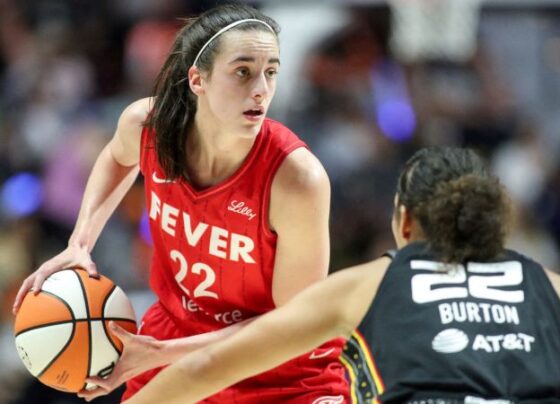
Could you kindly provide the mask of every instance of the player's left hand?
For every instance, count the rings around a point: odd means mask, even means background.
[[[113,371],[107,378],[95,377],[86,378],[86,382],[97,386],[95,389],[89,390],[84,389],[77,393],[79,397],[83,398],[88,402],[100,396],[107,395],[126,381],[146,371],[162,365],[160,355],[156,352],[160,350],[160,342],[153,337],[133,334],[125,330],[113,322],[109,323],[110,330],[123,344],[123,350],[122,354],[117,362]]]

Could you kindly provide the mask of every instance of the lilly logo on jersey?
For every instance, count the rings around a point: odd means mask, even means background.
[[[229,211],[230,211],[246,216],[251,220],[256,216],[256,214],[252,209],[248,207],[246,203],[242,201],[232,200],[229,205],[227,209]]]

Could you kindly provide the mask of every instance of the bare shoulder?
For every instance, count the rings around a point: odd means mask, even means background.
[[[145,98],[134,102],[127,106],[121,114],[115,134],[109,145],[112,155],[118,163],[124,166],[131,166],[137,164],[140,158],[140,147],[143,124],[146,119],[153,104],[153,98]]]
[[[291,223],[308,224],[311,228],[327,224],[330,207],[330,183],[326,172],[317,158],[308,150],[304,148],[299,148],[290,153],[281,164],[272,182],[270,212],[270,227],[277,232],[283,225],[296,229]],[[303,227],[299,226],[296,231],[301,232]]]
[[[141,127],[143,123],[146,119],[153,105],[154,101],[153,97],[148,97],[133,102],[126,107],[122,113],[119,122],[119,126],[137,127]]]
[[[283,191],[292,193],[305,194],[316,192],[317,190],[325,187],[330,191],[330,185],[327,173],[318,159],[307,148],[299,148],[290,153],[284,160],[280,166],[274,180],[274,187]]]

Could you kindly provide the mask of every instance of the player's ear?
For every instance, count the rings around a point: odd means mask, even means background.
[[[201,71],[195,66],[191,66],[188,71],[189,86],[192,92],[198,96],[204,94],[204,90],[202,85],[203,77]]]
[[[399,231],[402,238],[408,242],[410,241],[412,233],[413,221],[412,215],[408,209],[403,205],[398,205],[400,219],[399,224]]]

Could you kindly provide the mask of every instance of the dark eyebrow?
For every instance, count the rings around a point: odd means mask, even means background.
[[[229,64],[233,64],[239,62],[255,62],[255,58],[250,56],[240,56],[233,60],[234,61],[229,62]],[[275,64],[273,63],[280,64],[280,62],[279,58],[272,58],[268,60],[269,65],[270,64]]]

